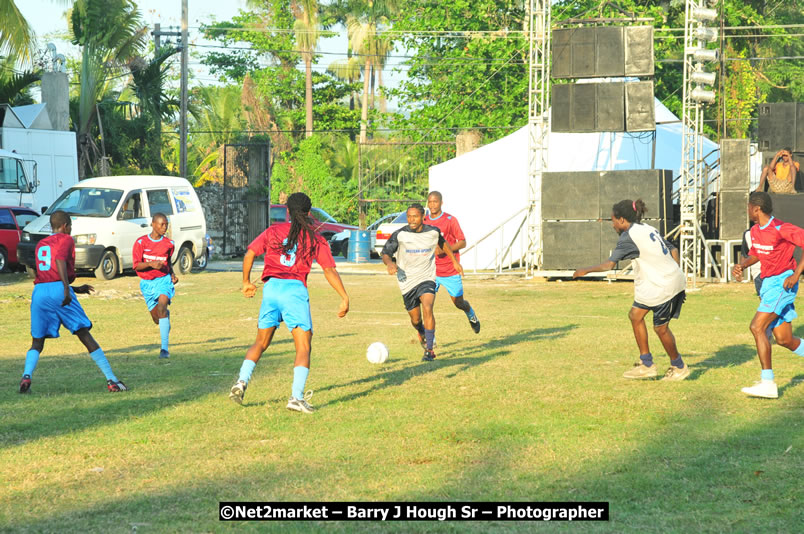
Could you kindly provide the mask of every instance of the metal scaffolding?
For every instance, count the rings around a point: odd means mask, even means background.
[[[706,7],[703,0],[686,0],[685,15],[683,89],[682,130],[682,154],[679,195],[680,203],[680,225],[671,233],[679,232],[681,267],[694,289],[705,262],[714,268],[716,275],[720,277],[719,269],[706,242],[700,224],[704,214],[706,193],[706,181],[703,148],[703,104],[714,102],[715,95],[711,88],[715,80],[715,74],[704,70],[705,63],[718,61],[718,50],[706,49],[706,43],[717,39],[717,29],[705,26],[705,22],[717,19],[717,11]]]
[[[547,140],[550,127],[549,118],[550,64],[550,45],[551,13],[549,0],[529,0],[529,77],[528,150],[529,166],[526,263],[526,276],[530,277],[542,266],[542,231],[541,196],[542,174],[546,171],[548,154]]]

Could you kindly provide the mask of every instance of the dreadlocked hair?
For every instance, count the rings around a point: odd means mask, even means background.
[[[627,199],[614,204],[612,210],[613,215],[617,218],[622,218],[631,223],[640,222],[647,210],[645,203],[640,198],[634,201]]]
[[[308,214],[312,206],[311,199],[304,193],[298,192],[292,194],[288,197],[287,204],[291,226],[288,236],[282,247],[282,253],[287,254],[295,250],[298,257],[313,257],[315,253],[316,234]]]

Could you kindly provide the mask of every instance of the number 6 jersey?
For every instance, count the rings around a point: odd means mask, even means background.
[[[284,253],[282,249],[290,231],[291,223],[280,223],[269,227],[248,245],[248,249],[252,251],[258,256],[265,254],[262,280],[266,281],[271,278],[290,279],[300,280],[305,284],[311,268],[313,258],[323,268],[335,268],[335,262],[328,243],[323,237],[317,234],[315,241],[312,245],[313,249],[311,253],[301,253],[298,249],[309,249],[310,245],[306,232],[302,231],[297,241],[297,246],[288,253]]]
[[[686,279],[679,266],[672,257],[671,252],[675,247],[661,236],[655,228],[646,224],[638,223],[633,223],[628,230],[621,233],[616,247],[610,256],[609,261],[617,262],[621,260],[632,259],[634,265],[635,283],[635,301],[646,306],[657,306],[668,301],[686,288]]]
[[[65,261],[68,280],[68,283],[72,283],[75,278],[75,247],[73,239],[69,234],[57,233],[49,236],[41,240],[37,245],[35,252],[35,261],[36,273],[34,284],[57,282],[61,282],[56,265],[56,260],[59,259]]]

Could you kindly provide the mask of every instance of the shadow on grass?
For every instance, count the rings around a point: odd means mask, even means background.
[[[493,339],[484,344],[462,352],[459,357],[453,356],[439,356],[435,361],[406,364],[400,361],[404,367],[340,384],[336,384],[320,388],[316,391],[326,391],[355,386],[372,384],[369,389],[342,396],[320,405],[320,407],[356,399],[385,388],[399,386],[411,379],[421,375],[446,369],[451,370],[445,378],[452,378],[469,369],[511,353],[511,347],[523,342],[557,338],[565,336],[569,330],[575,329],[577,325],[572,324],[559,327],[528,330],[524,330],[514,334]],[[390,363],[398,362],[391,359]],[[484,356],[475,356],[480,353]]]
[[[685,380],[690,381],[696,380],[711,369],[736,367],[752,360],[756,358],[756,348],[750,345],[742,344],[740,345],[733,345],[721,348],[710,357],[693,365],[690,376]]]

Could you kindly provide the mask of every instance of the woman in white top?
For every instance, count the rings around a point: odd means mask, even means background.
[[[633,259],[635,279],[635,296],[629,316],[640,353],[640,361],[622,376],[631,379],[645,379],[657,377],[658,373],[649,349],[648,334],[644,319],[648,312],[652,311],[654,329],[672,363],[661,380],[677,381],[685,379],[691,374],[678,352],[675,338],[668,326],[671,319],[678,318],[685,299],[686,279],[679,266],[678,250],[653,227],[640,222],[646,210],[645,202],[638,200],[622,200],[613,206],[611,218],[613,226],[620,236],[616,247],[608,260],[596,266],[576,270],[572,278],[582,277],[591,272],[601,272],[613,269],[619,260]]]

